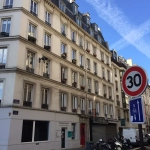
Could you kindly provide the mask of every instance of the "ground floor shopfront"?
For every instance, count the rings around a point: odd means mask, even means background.
[[[104,118],[93,118],[92,128],[93,140],[94,143],[98,141],[99,139],[103,139],[105,141],[109,139],[113,138],[117,136],[117,130],[116,121],[112,120],[108,120]]]
[[[80,138],[81,133],[80,130],[81,128],[86,126],[86,122],[84,125],[84,122],[80,122],[79,117],[78,115],[73,115],[69,114],[45,111],[29,109],[9,108],[0,108],[0,150],[28,150],[26,149],[33,150],[49,150],[53,149],[58,150],[64,148],[68,149],[73,148],[79,148],[81,143]],[[86,140],[87,139],[83,137],[85,134],[81,137]],[[85,129],[84,127],[84,131],[86,131]]]

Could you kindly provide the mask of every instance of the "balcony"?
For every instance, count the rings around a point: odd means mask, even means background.
[[[83,85],[80,86],[81,90],[85,90],[85,86],[81,86]]]
[[[47,49],[45,50],[50,51],[51,50],[51,46],[45,45],[44,44],[44,49]]]
[[[77,109],[75,108],[71,110],[73,111],[71,112],[77,113]]]
[[[47,21],[45,21],[46,24],[51,27],[51,24]]]
[[[88,89],[88,92],[91,93],[91,89]]]
[[[4,8],[2,9],[9,9],[13,7],[13,5],[7,5],[2,7]]]
[[[89,53],[90,53],[90,50],[88,49],[85,50]]]
[[[85,115],[85,110],[81,110],[81,114],[84,115]]]
[[[0,64],[0,69],[5,69],[5,64],[1,63]]]
[[[0,37],[9,37],[9,33],[5,32],[0,32]]]
[[[65,52],[61,54],[61,57],[64,59],[66,59],[67,55],[67,53]]]
[[[76,59],[72,59],[72,63],[75,64],[76,64]]]
[[[28,35],[28,41],[32,42],[32,43],[36,44],[36,38],[32,36]]]
[[[35,11],[30,10],[30,13],[36,17],[37,17],[37,13],[33,12]]]
[[[65,30],[64,32],[63,30],[62,35],[66,37]]]
[[[32,107],[32,102],[28,101],[24,101],[23,104],[23,106],[28,107]]]
[[[27,66],[26,67],[26,71],[32,73],[34,73],[34,69]]]
[[[98,57],[97,56],[94,52],[93,55],[94,57]]]
[[[120,102],[121,101],[117,100],[117,106],[120,106]]]
[[[67,80],[68,79],[65,78],[61,79],[61,83],[66,84]]]
[[[48,109],[48,104],[42,104],[41,107],[43,109]]]
[[[43,77],[48,78],[49,78],[49,74],[47,73],[43,73]]]
[[[84,66],[82,65],[80,65],[80,68],[84,69]]]
[[[73,81],[72,86],[76,88],[77,86],[77,82],[74,82]]]
[[[66,111],[66,107],[61,107],[61,111]]]

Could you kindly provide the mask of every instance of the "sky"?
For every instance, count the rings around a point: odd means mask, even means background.
[[[77,5],[78,4],[80,13],[84,13],[86,12],[90,13],[91,22],[93,23],[95,22],[99,27],[104,37],[105,41],[107,41],[109,45],[110,50],[114,49],[115,50],[117,51],[118,55],[123,57],[126,59],[132,59],[133,63],[144,68],[146,70],[148,77],[149,80],[150,78],[150,24],[150,16],[149,18],[150,11],[149,6],[150,8],[150,0],[146,0],[140,1],[142,0],[76,0]],[[149,82],[150,84],[150,79]]]

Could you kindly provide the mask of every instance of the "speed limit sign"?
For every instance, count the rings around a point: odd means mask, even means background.
[[[128,69],[126,71],[123,76],[122,81],[122,88],[125,93],[129,96],[134,97],[140,96],[145,90],[147,86],[148,82],[147,77],[147,75],[143,68],[142,68],[138,66],[133,66]]]

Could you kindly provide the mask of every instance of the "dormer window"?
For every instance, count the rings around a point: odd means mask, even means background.
[[[101,38],[99,34],[97,37],[98,42],[102,43],[101,42]]]
[[[91,28],[90,30],[90,35],[93,36],[94,36],[94,32]]]
[[[115,51],[113,54],[113,57],[116,61],[117,59],[117,53]]]
[[[78,12],[78,8],[76,4],[74,2],[73,5],[73,13],[76,14]]]
[[[66,6],[65,5],[61,0],[60,2],[60,9],[65,13]]]
[[[94,28],[95,32],[98,32],[98,26],[96,25],[94,25]]]
[[[76,22],[80,27],[81,25],[81,18],[77,16],[76,18]]]
[[[87,17],[87,24],[90,25],[90,18]]]

